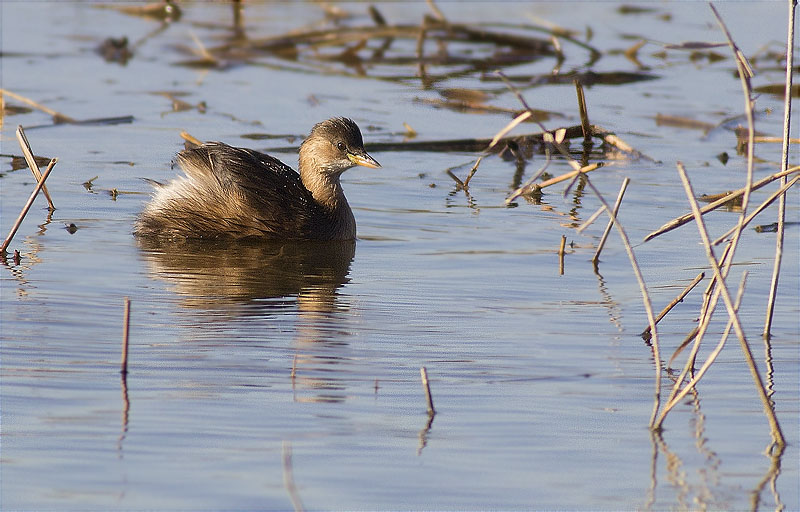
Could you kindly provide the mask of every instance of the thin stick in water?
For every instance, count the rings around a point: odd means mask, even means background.
[[[51,172],[58,160],[57,158],[53,158],[48,165],[41,179],[35,187],[6,238],[0,247],[0,254],[4,254],[6,250],[32,205],[37,195],[44,185],[45,181],[49,176]]]
[[[42,174],[36,162],[31,148],[23,129],[21,125],[18,125],[16,133],[17,138],[25,159],[34,177],[37,181],[41,181],[42,177]],[[55,211],[55,207],[51,198],[47,187],[43,185],[42,190],[47,200],[50,209]]]
[[[421,377],[423,388],[425,392],[427,403],[428,411],[428,415],[432,416],[436,414],[435,408],[434,407],[428,379],[426,367],[422,366],[420,370]]]
[[[593,263],[596,267],[599,260],[600,254],[604,246],[608,236],[613,226],[613,221],[610,219],[605,229],[592,260]],[[613,209],[614,216],[616,217],[619,209],[625,192],[630,181],[630,179],[626,177],[623,182],[620,189],[615,203]]]
[[[655,320],[656,325],[666,314],[679,303],[683,300],[683,298],[705,277],[705,273],[701,271],[684,290],[659,313]],[[649,336],[651,328],[649,326],[642,332],[641,337]]]
[[[122,357],[121,358],[121,373],[127,376],[129,335],[130,307],[130,299],[126,296],[124,299],[124,309],[123,332]]]
[[[560,246],[558,254],[559,254],[559,275],[564,275],[564,258],[565,254],[566,236],[562,234],[561,239]]]
[[[784,128],[782,148],[781,170],[787,170],[789,157],[789,147],[791,120],[791,100],[792,78],[794,70],[793,63],[794,37],[795,14],[796,0],[789,0],[787,39],[786,60],[786,72],[784,116]],[[763,332],[762,334],[765,339],[769,339],[773,316],[783,252],[784,232],[786,203],[785,196],[781,195],[779,199],[776,240],[776,245],[772,276]],[[787,177],[783,177],[780,184],[785,186]]]

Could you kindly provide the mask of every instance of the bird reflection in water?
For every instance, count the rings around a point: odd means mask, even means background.
[[[158,238],[138,237],[137,241],[152,277],[172,283],[184,312],[190,313],[192,327],[202,326],[204,336],[218,332],[227,336],[240,320],[263,319],[265,329],[258,334],[267,338],[270,318],[294,310],[297,316],[295,324],[295,370],[292,385],[300,389],[312,390],[314,396],[295,399],[306,401],[341,401],[345,399],[344,385],[331,372],[333,366],[345,361],[339,350],[348,331],[340,324],[346,317],[340,313],[348,307],[339,299],[338,290],[349,281],[348,274],[355,252],[355,240],[324,242],[163,240]],[[285,376],[290,379],[290,367]]]

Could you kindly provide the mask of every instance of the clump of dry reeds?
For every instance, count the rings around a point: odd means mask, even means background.
[[[661,405],[661,382],[663,369],[657,323],[706,276],[701,272],[658,316],[654,316],[647,287],[624,228],[616,218],[629,179],[624,180],[614,207],[610,207],[586,174],[602,167],[604,162],[589,163],[584,154],[583,162],[575,161],[562,143],[566,138],[581,138],[591,145],[591,138],[600,138],[607,144],[638,158],[643,156],[614,135],[590,123],[581,84],[576,82],[581,122],[579,126],[548,131],[544,129],[534,138],[545,147],[546,161],[542,169],[509,196],[507,202],[541,191],[544,187],[570,180],[567,192],[577,179],[594,192],[603,206],[578,228],[579,232],[585,229],[604,211],[610,218],[592,261],[597,269],[601,251],[612,225],[618,230],[640,287],[649,325],[642,334],[651,346],[655,363],[655,399],[650,424],[653,431],[659,432],[669,412],[690,392],[696,392],[696,386],[720,353],[731,330],[736,334],[770,426],[774,446],[781,451],[785,443],[779,423],[754,359],[737,312],[744,291],[745,273],[735,298],[726,281],[743,229],[760,213],[775,201],[779,201],[778,233],[772,287],[768,300],[764,334],[767,344],[781,262],[786,192],[800,180],[800,167],[788,167],[787,149],[790,138],[790,101],[793,36],[790,30],[787,54],[786,107],[783,139],[784,153],[780,171],[754,182],[753,177],[754,144],[756,140],[754,124],[753,93],[750,83],[752,71],[745,57],[735,43],[715,8],[711,7],[735,58],[744,94],[747,126],[744,144],[747,159],[745,184],[741,189],[724,194],[703,208],[699,208],[686,168],[678,162],[678,170],[692,211],[671,221],[645,237],[645,242],[692,221],[696,223],[712,272],[712,277],[705,294],[699,324],[677,348],[669,361],[670,366],[683,348],[694,341],[682,371],[674,382],[666,403]],[[699,347],[720,297],[729,317],[728,325],[718,344],[697,371],[692,372]],[[703,215],[733,201],[741,200],[740,213],[736,225],[715,240],[711,240],[705,228]],[[520,93],[506,80],[508,86],[526,108],[488,142],[486,154],[498,147],[507,147],[517,142],[507,134],[534,114]],[[537,183],[539,176],[550,163],[551,154],[560,154],[574,170],[564,175]],[[751,192],[781,179],[780,186],[751,213],[747,213]],[[718,43],[685,43],[676,49],[718,47]],[[728,242],[722,255],[718,258],[713,248],[723,242]],[[559,251],[561,272],[563,272],[563,245]],[[793,7],[790,6],[789,26],[793,28]]]

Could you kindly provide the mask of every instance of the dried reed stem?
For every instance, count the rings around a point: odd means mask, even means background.
[[[558,255],[559,253],[559,275],[564,275],[564,258],[565,254],[566,236],[562,234],[561,238],[559,250]]]
[[[643,241],[647,241],[672,230],[694,220],[692,213],[687,213],[670,221],[646,236]],[[716,209],[737,198],[743,195],[746,187],[744,187],[729,193],[723,197],[701,208],[701,214],[705,214]],[[779,172],[753,183],[749,190],[754,191],[759,189],[766,185],[783,177],[800,172],[800,166],[796,166],[783,171]]]
[[[739,339],[742,351],[749,368],[770,426],[775,444],[784,445],[785,441],[778,421],[757,368],[736,311],[721,270],[713,251],[707,231],[690,182],[682,163],[678,162],[677,167],[700,234],[707,257],[717,280],[717,287],[723,299],[735,331]],[[664,418],[664,414],[661,415],[657,427],[659,427]]]
[[[597,266],[600,254],[604,246],[611,229],[613,226],[613,221],[609,220],[599,243],[595,254],[592,259],[593,264]],[[620,207],[624,194],[630,181],[630,179],[626,177],[621,186],[613,208],[613,214],[616,216]]]
[[[125,296],[124,301],[123,337],[122,344],[121,369],[121,373],[127,376],[129,336],[130,312],[130,299]]]
[[[737,247],[743,229],[753,182],[755,120],[753,108],[754,104],[750,80],[753,74],[748,61],[736,44],[722,19],[713,4],[709,5],[727,39],[729,45],[735,56],[744,98],[744,106],[748,129],[746,183],[742,197],[741,211],[736,229],[733,234],[731,253],[731,260]]]
[[[646,285],[628,237],[623,227],[618,221],[615,214],[606,202],[598,190],[592,183],[587,176],[586,183],[598,198],[619,233],[630,260],[631,265],[640,288],[644,306],[648,319],[652,335],[651,342],[654,358],[654,364],[656,372],[656,380],[654,396],[654,405],[649,424],[652,429],[660,406],[661,382],[661,361],[658,334],[650,298]]]
[[[793,68],[794,30],[796,0],[788,0],[788,17],[786,63],[786,72],[784,122],[781,167],[782,171],[788,168],[791,121],[791,96]],[[767,306],[764,328],[762,334],[765,338],[769,338],[773,316],[783,250],[786,202],[785,195],[781,195],[779,201],[776,240],[776,247],[773,268],[773,272]],[[782,185],[786,185],[786,176],[780,180]]]
[[[21,125],[18,125],[16,133],[17,138],[25,159],[34,177],[37,181],[41,181],[42,177],[42,174],[35,160],[33,152]],[[47,189],[45,185],[42,185],[42,190],[47,200],[50,209],[55,211],[55,207]]]
[[[49,163],[44,173],[29,197],[27,201],[7,236],[0,247],[0,255],[5,254],[6,250],[32,205],[37,195],[44,185],[45,182],[58,160],[57,158],[53,158]]]
[[[684,299],[683,298],[705,277],[705,273],[701,272],[694,278],[690,284],[685,287],[683,291],[668,304],[658,315],[655,320],[656,324],[661,321],[668,312]],[[641,336],[647,336],[650,332],[650,326],[646,326],[648,327],[642,332]]]
[[[427,372],[426,368],[423,365],[420,369],[422,383],[426,398],[428,410],[428,415],[432,416],[436,414],[435,408],[434,407],[428,379]]]

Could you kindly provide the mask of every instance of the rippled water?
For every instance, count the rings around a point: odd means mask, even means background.
[[[514,160],[485,157],[465,194],[444,171],[464,177],[478,154],[464,151],[370,151],[385,167],[349,170],[343,184],[358,221],[359,241],[341,244],[154,244],[134,239],[130,229],[151,188],[142,178],[165,180],[176,174],[169,162],[182,146],[179,132],[263,150],[296,146],[313,123],[334,115],[350,115],[363,128],[366,145],[403,142],[406,122],[418,132],[416,141],[491,137],[511,119],[508,113],[473,114],[431,106],[447,88],[481,89],[490,105],[518,110],[518,100],[490,72],[469,68],[471,60],[493,59],[492,47],[427,42],[425,55],[447,51],[452,60],[431,60],[427,88],[416,77],[415,38],[395,40],[384,59],[366,64],[307,53],[294,58],[261,53],[212,69],[181,65],[194,58],[178,47],[217,47],[230,36],[231,8],[226,4],[182,3],[183,16],[171,24],[82,3],[6,2],[2,3],[2,87],[78,119],[133,115],[133,122],[107,125],[56,124],[40,110],[7,111],[2,124],[0,228],[6,234],[33,185],[29,171],[12,169],[10,155],[20,155],[13,131],[22,124],[37,155],[60,158],[47,185],[58,209],[50,215],[39,198],[11,245],[22,257],[0,268],[0,411],[2,415],[0,504],[5,509],[572,509],[798,509],[799,240],[797,226],[789,224],[773,336],[767,348],[760,336],[772,265],[774,235],[746,230],[729,286],[750,273],[740,316],[788,443],[785,452],[769,457],[770,429],[735,337],[690,398],[671,413],[660,436],[648,431],[654,391],[653,352],[639,335],[647,324],[638,287],[618,236],[612,232],[596,274],[591,263],[605,220],[581,234],[574,229],[600,206],[589,188],[577,188],[562,199],[563,185],[548,189],[539,203],[522,200],[507,208],[504,199],[544,162],[539,154],[516,177]],[[705,3],[647,4],[645,12],[628,14],[614,3],[441,3],[442,12],[454,23],[497,22],[490,29],[546,39],[548,34],[518,27],[546,20],[577,31],[574,37],[603,53],[595,63],[587,49],[565,40],[561,72],[645,73],[656,79],[620,85],[594,85],[586,90],[590,118],[657,161],[624,159],[590,176],[609,201],[626,175],[632,180],[620,212],[658,311],[708,265],[692,224],[641,245],[644,235],[688,209],[674,162],[684,160],[698,194],[739,188],[744,180],[744,158],[736,153],[730,118],[741,114],[743,96],[727,47],[699,54],[664,49],[658,42],[723,40]],[[755,86],[783,82],[782,71],[766,57],[784,41],[784,4],[721,4],[720,10],[742,50],[756,62]],[[311,26],[324,18],[316,4],[246,4],[242,19],[249,38],[265,37]],[[547,128],[578,123],[574,86],[516,81],[531,107],[552,112]],[[659,325],[664,361],[694,325],[707,279]],[[764,93],[758,97],[758,129],[768,135],[780,135],[782,99]],[[426,4],[382,3],[377,6],[389,23],[420,25]],[[516,62],[503,70],[511,77],[548,76],[557,62],[550,56]],[[95,49],[107,38],[127,36],[134,55],[124,64],[105,61]],[[124,296],[132,300],[128,377],[119,376]],[[684,116],[721,126],[708,133],[655,123],[657,114]],[[780,145],[758,145],[757,178],[776,172]],[[707,215],[708,228],[720,235],[737,220],[737,211]],[[354,15],[344,26],[371,26],[366,4],[339,4]],[[429,417],[418,370],[427,367],[437,415]],[[719,311],[700,354],[703,360],[725,326]],[[621,53],[642,38],[651,40],[638,53],[641,69]],[[795,189],[788,200],[788,222],[800,220]],[[558,245],[563,234],[568,243],[563,276],[559,272]],[[555,176],[570,169],[557,158],[547,170]],[[773,223],[776,208],[769,208],[756,223]],[[294,165],[292,150],[277,155]],[[772,192],[754,192],[755,204]],[[6,107],[23,105],[6,96]],[[539,130],[526,123],[517,132]]]

